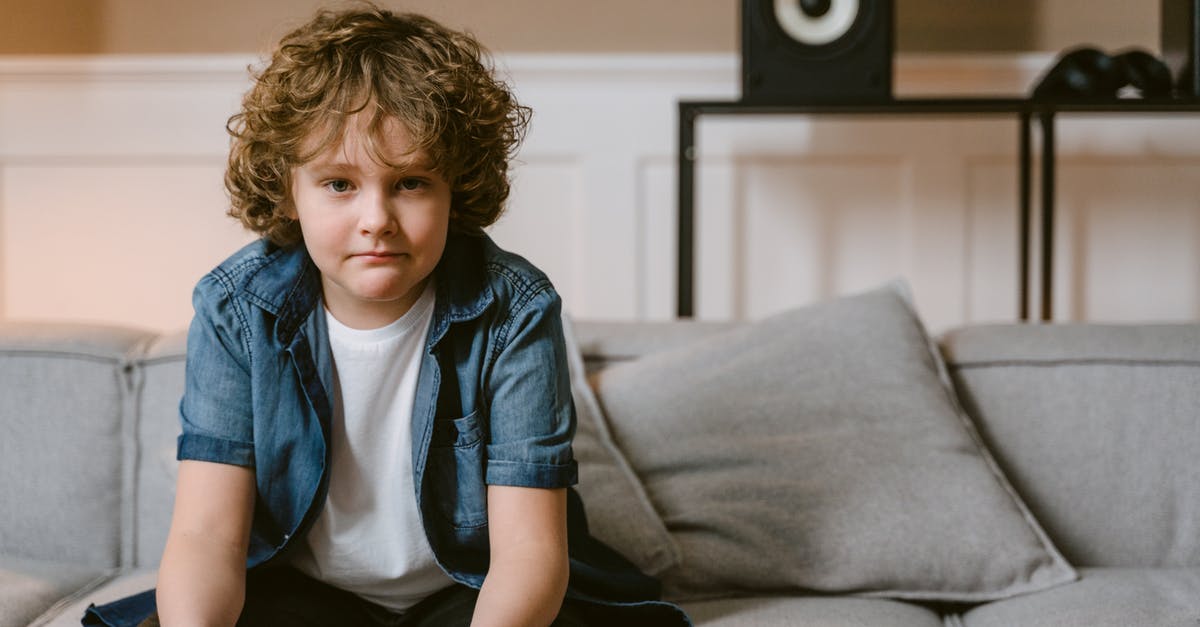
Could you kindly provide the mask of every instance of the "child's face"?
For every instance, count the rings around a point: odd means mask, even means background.
[[[430,167],[428,155],[421,151],[406,155],[410,147],[409,133],[400,122],[388,121],[377,139],[379,151],[391,162],[406,165],[395,169],[372,160],[365,142],[365,122],[358,116],[348,122],[342,142],[292,171],[292,217],[298,218],[307,250],[321,273],[326,308],[337,320],[353,328],[378,328],[397,320],[416,302],[442,255],[447,239],[451,198],[450,184]]]

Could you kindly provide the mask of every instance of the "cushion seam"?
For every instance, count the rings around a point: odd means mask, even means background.
[[[1091,366],[1096,365],[1132,367],[1136,366],[1153,367],[1200,367],[1200,361],[1192,360],[1175,360],[1120,358],[1072,358],[1070,359],[1044,360],[1040,359],[1020,359],[971,361],[948,363],[949,367],[956,369],[1020,367]]]
[[[144,366],[159,365],[159,364],[181,362],[186,362],[186,355],[174,355],[172,356],[168,356],[138,359],[137,362]]]
[[[66,359],[111,364],[119,364],[125,362],[125,356],[118,354],[107,356],[78,352],[50,351],[35,349],[5,349],[0,351],[0,356],[9,357],[40,357]]]
[[[48,624],[52,620],[59,617],[66,609],[108,582],[113,581],[121,571],[116,568],[105,572],[95,577],[84,584],[75,591],[60,598],[42,612],[29,623],[27,627],[40,627]]]

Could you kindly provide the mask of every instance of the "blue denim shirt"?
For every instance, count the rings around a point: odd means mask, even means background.
[[[454,581],[479,589],[489,561],[486,490],[488,484],[568,489],[568,539],[571,568],[568,595],[634,616],[657,617],[654,624],[689,624],[676,607],[657,602],[658,583],[588,534],[582,503],[571,486],[578,478],[571,448],[575,422],[560,316],[560,299],[545,275],[520,257],[501,250],[487,237],[452,234],[436,271],[436,304],[419,375],[412,419],[414,485],[425,532],[439,565]],[[188,336],[185,392],[180,407],[182,428],[177,457],[254,467],[258,492],[247,559],[248,569],[278,564],[300,541],[322,509],[328,484],[332,359],[321,301],[320,273],[302,246],[280,248],[260,239],[236,253],[198,282],[193,298],[195,314]],[[135,625],[154,610],[152,590],[105,606],[89,608],[84,624]]]

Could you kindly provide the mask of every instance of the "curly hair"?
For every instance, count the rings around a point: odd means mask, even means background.
[[[280,246],[301,242],[300,224],[289,216],[291,171],[341,141],[348,119],[361,112],[369,116],[365,143],[373,158],[393,167],[380,152],[378,138],[390,118],[400,122],[410,133],[413,151],[425,150],[437,171],[452,185],[451,230],[474,233],[497,221],[509,193],[508,165],[524,136],[532,111],[518,103],[506,84],[496,78],[487,52],[472,35],[450,29],[424,16],[386,11],[368,2],[358,8],[339,11],[323,10],[304,25],[285,35],[273,51],[269,65],[254,76],[254,85],[244,97],[241,110],[227,121],[232,144],[224,183],[232,199],[228,214]]]

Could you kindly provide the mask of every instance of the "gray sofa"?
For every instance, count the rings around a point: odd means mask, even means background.
[[[594,532],[663,580],[668,598],[679,600],[698,625],[967,625],[1200,625],[1200,325],[979,325],[950,331],[926,354],[921,326],[885,290],[801,310],[755,324],[667,323],[567,323],[580,427],[575,448]],[[85,607],[152,587],[171,512],[178,399],[183,385],[184,335],[85,325],[0,323],[0,625],[76,625]]]

